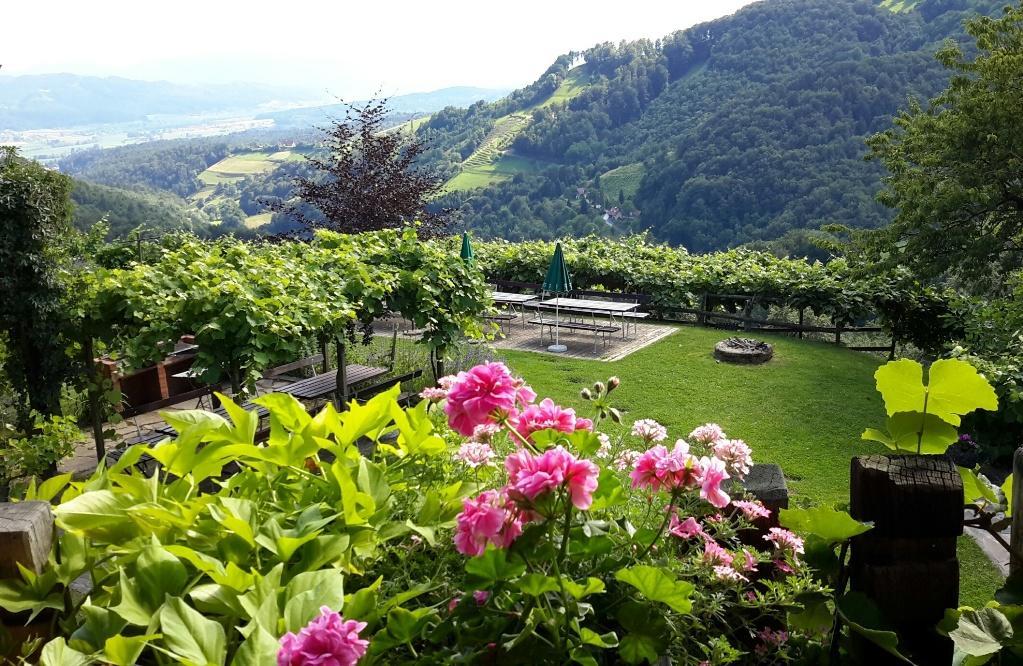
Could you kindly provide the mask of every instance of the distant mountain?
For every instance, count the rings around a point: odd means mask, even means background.
[[[460,208],[464,225],[485,236],[521,239],[650,229],[656,237],[699,251],[783,239],[781,250],[805,248],[806,233],[832,221],[862,228],[885,225],[892,213],[874,200],[884,172],[880,164],[865,161],[865,137],[891,126],[893,116],[911,95],[925,100],[946,86],[950,74],[933,57],[945,39],[967,42],[962,21],[977,14],[998,15],[1004,0],[882,0],[763,0],[728,16],[653,40],[600,44],[584,52],[565,54],[533,84],[491,104],[442,110],[417,128],[431,142],[430,162],[448,176],[447,194],[437,204]]]
[[[143,120],[152,115],[183,115],[237,111],[255,112],[263,105],[271,103],[295,103],[321,100],[324,95],[306,90],[251,84],[184,85],[165,81],[144,81],[113,77],[99,77],[68,74],[15,75],[0,75],[0,129],[19,130],[46,128],[65,128],[90,124],[117,123]]]
[[[492,102],[501,98],[508,94],[511,90],[463,86],[455,86],[432,91],[397,95],[388,98],[388,107],[394,114],[427,114],[449,107],[467,107],[479,101]],[[274,120],[275,127],[286,128],[305,128],[322,125],[332,118],[344,115],[345,107],[340,104],[327,105],[284,110],[259,114],[256,118],[268,118]]]

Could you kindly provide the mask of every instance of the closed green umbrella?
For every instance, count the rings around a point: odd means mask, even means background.
[[[468,232],[463,232],[462,242],[460,256],[464,262],[470,265],[474,264],[475,259]]]
[[[572,289],[571,278],[563,254],[560,242],[558,241],[542,287],[544,291],[553,294],[569,293]],[[548,351],[561,353],[567,351],[567,347],[560,344],[559,326],[556,322],[555,327],[556,340],[554,344],[547,347]],[[555,302],[555,318],[557,323],[559,318],[558,303]]]

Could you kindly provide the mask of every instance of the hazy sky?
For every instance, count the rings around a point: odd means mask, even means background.
[[[425,91],[452,85],[517,87],[533,80],[560,54],[600,42],[662,36],[674,30],[731,13],[752,0],[560,0],[521,0],[498,2],[457,0],[362,2],[291,0],[238,2],[222,0],[132,1],[4,0],[0,18],[5,27],[0,53],[3,74],[62,72],[190,82],[258,81],[293,85],[347,97],[367,95],[379,89],[386,94]]]

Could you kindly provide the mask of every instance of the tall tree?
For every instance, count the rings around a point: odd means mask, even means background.
[[[388,112],[386,100],[370,100],[363,106],[346,105],[345,117],[334,122],[326,130],[327,157],[311,157],[310,161],[319,173],[310,178],[300,176],[294,180],[297,200],[266,203],[271,210],[288,213],[308,229],[324,228],[349,233],[408,226],[420,222],[420,232],[429,235],[440,232],[448,225],[451,209],[428,210],[428,204],[442,190],[443,178],[434,172],[421,167],[416,163],[428,146],[425,140],[396,128],[386,128]]]
[[[8,349],[6,371],[13,386],[22,394],[19,403],[19,427],[26,432],[31,425],[30,409],[45,414],[59,414],[61,384],[73,373],[74,365],[67,351],[70,342],[68,335],[72,328],[67,305],[67,296],[59,272],[65,261],[60,241],[69,233],[72,213],[71,192],[73,180],[62,174],[46,169],[36,162],[22,159],[12,147],[0,147],[0,333],[6,334]]]
[[[1001,18],[979,17],[968,21],[966,30],[976,40],[976,54],[970,58],[955,44],[947,44],[936,56],[953,74],[948,88],[925,107],[915,102],[895,119],[895,127],[870,138],[871,158],[880,160],[890,172],[879,200],[897,210],[894,222],[877,237],[889,261],[911,265],[927,278],[953,273],[983,288],[997,284],[1000,276],[1023,265],[1023,47],[1023,4],[1006,7]]]

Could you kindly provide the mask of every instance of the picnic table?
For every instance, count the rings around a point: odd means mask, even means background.
[[[635,311],[640,304],[633,302],[606,301],[591,299],[557,297],[538,302],[538,306],[549,311],[552,310],[565,311],[571,314],[588,314],[593,316],[592,326],[596,326],[596,315],[607,315],[611,327],[615,327],[615,320],[616,314],[622,322],[626,322],[628,317],[636,315]],[[627,326],[621,328],[625,340],[627,333]]]
[[[503,324],[514,320],[522,315],[524,326],[524,320],[525,304],[536,300],[537,296],[533,294],[526,294],[510,292],[496,291],[496,290],[491,293],[494,304],[503,304],[506,308],[506,314],[491,315],[486,318]],[[517,315],[515,309],[517,305],[519,310]]]
[[[277,392],[290,394],[299,399],[317,399],[330,394],[337,390],[337,369],[296,382],[280,388]],[[358,383],[379,377],[387,373],[388,369],[383,367],[365,366],[357,364],[346,365],[346,383],[349,388]]]

